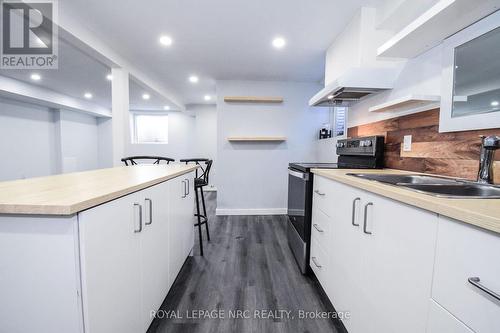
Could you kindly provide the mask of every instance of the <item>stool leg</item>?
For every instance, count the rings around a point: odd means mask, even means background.
[[[197,222],[198,228],[199,237],[200,249],[200,255],[203,256],[203,241],[202,236],[201,221],[200,212],[199,201],[198,192],[196,188],[195,189],[195,196],[196,202],[197,216],[198,224]]]
[[[210,237],[208,223],[208,215],[207,215],[205,202],[203,189],[204,188],[200,187],[201,196],[202,200],[202,205],[204,214],[203,215],[205,216],[206,220],[205,224],[206,228],[207,236],[208,241],[210,241]]]

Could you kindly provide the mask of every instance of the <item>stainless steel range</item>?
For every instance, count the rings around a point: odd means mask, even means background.
[[[313,191],[313,174],[309,171],[314,168],[370,169],[383,168],[384,136],[373,136],[360,138],[340,140],[337,143],[336,149],[338,156],[338,163],[290,163],[288,170],[289,175],[288,192],[288,215],[289,219],[288,230],[288,242],[291,249],[301,270],[305,274],[309,269],[309,258],[311,230],[312,195]]]

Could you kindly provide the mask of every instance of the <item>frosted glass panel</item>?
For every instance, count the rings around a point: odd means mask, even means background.
[[[453,98],[452,117],[458,117],[475,114],[495,112],[500,111],[500,27],[455,48],[453,92]]]

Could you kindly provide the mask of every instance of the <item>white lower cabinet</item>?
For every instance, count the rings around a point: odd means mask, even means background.
[[[480,333],[496,333],[500,331],[500,237],[496,234],[440,216],[432,295],[433,299],[474,331]],[[473,278],[479,278],[475,286],[468,280]],[[496,297],[487,293],[480,288],[486,288],[496,295]]]
[[[172,181],[170,192],[171,204],[177,209],[171,209],[169,218],[172,231],[169,235],[168,240],[168,247],[172,259],[169,263],[170,275],[170,283],[172,284],[177,276],[186,258],[190,253],[192,249],[194,241],[194,194],[193,179],[192,175],[177,178]]]
[[[140,199],[138,193],[135,193],[85,211],[79,214],[82,292],[85,332],[116,332],[131,333],[143,331],[142,313],[141,266],[141,235],[139,231],[140,213]]]
[[[189,192],[193,191],[193,177],[191,173],[170,180],[79,213],[78,217],[80,240],[81,275],[84,327],[86,333],[107,333],[111,332],[130,333],[146,332],[153,318],[152,313],[158,309],[163,301],[193,245],[193,197]]]
[[[153,318],[151,313],[160,307],[171,285],[171,277],[169,273],[169,262],[174,260],[172,253],[169,252],[169,247],[168,240],[171,232],[175,232],[170,227],[169,213],[171,210],[171,202],[170,189],[173,185],[169,182],[168,184],[162,184],[146,189],[141,195],[140,202],[143,206],[143,229],[141,233],[141,264],[142,280],[141,284],[142,288],[142,315],[143,327],[148,328]]]
[[[348,331],[352,333],[363,332],[424,332],[431,290],[433,266],[437,229],[437,215],[429,212],[418,209],[339,183],[316,176],[315,181],[319,181],[323,191],[329,195],[327,205],[322,200],[320,208],[329,206],[330,216],[330,239],[321,245],[329,255],[330,261],[326,264],[327,278],[320,281],[337,311],[350,311],[350,318],[343,321]],[[314,211],[318,208],[314,199],[313,204],[313,225],[318,215]],[[311,251],[316,247],[317,238],[312,238]]]
[[[474,333],[471,330],[456,318],[445,309],[434,301],[430,299],[429,309],[429,313],[426,333]]]

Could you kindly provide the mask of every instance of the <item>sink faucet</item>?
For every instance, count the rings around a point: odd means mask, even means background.
[[[479,183],[492,184],[493,182],[493,171],[494,155],[496,150],[500,148],[500,136],[493,135],[491,136],[481,136],[482,141],[480,157],[480,163],[478,175],[477,180]]]

